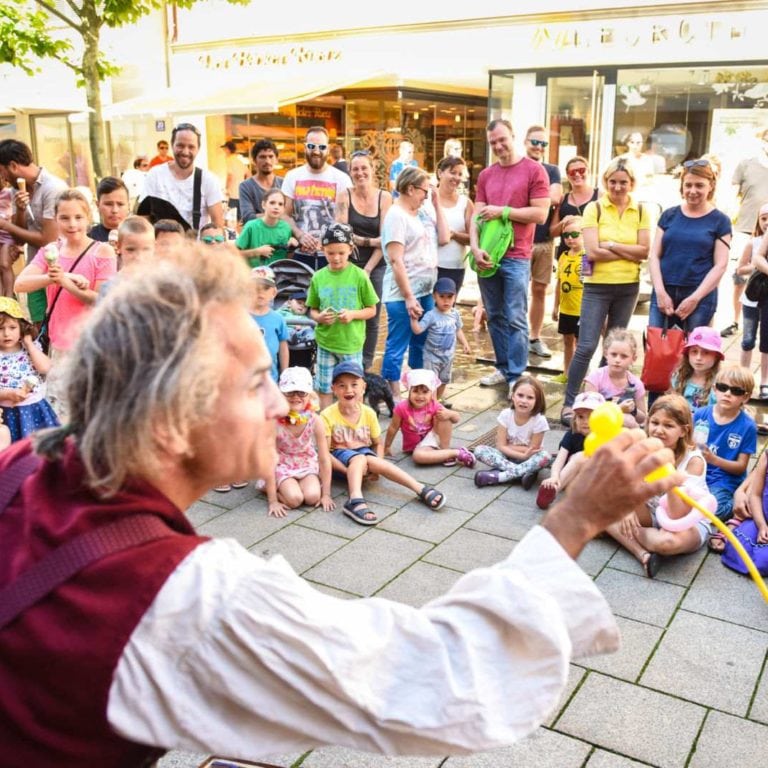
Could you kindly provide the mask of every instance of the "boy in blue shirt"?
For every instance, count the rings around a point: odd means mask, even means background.
[[[744,411],[744,406],[748,401],[754,388],[754,378],[748,369],[736,366],[720,369],[714,385],[716,404],[696,409],[693,414],[694,430],[694,440],[707,463],[706,479],[708,488],[718,501],[717,515],[723,522],[731,518],[734,492],[745,478],[749,457],[755,453],[757,431],[754,419]]]
[[[260,266],[251,270],[251,276],[253,287],[253,296],[251,306],[251,315],[262,330],[265,342],[273,361],[272,376],[277,383],[279,379],[279,373],[289,366],[288,329],[284,317],[272,309],[272,305],[277,293],[274,271],[269,266]]]

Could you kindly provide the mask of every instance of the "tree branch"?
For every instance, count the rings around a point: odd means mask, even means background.
[[[46,0],[34,0],[36,4],[52,15],[59,19],[68,26],[82,35],[84,32],[84,28],[82,24],[79,25],[62,13],[51,3]],[[68,3],[80,17],[79,9],[68,0],[67,1]]]

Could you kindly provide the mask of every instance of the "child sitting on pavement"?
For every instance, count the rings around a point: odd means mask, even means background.
[[[570,430],[566,432],[561,440],[557,454],[551,468],[550,476],[542,481],[537,495],[536,504],[541,509],[546,510],[554,500],[558,492],[565,489],[568,484],[576,474],[585,457],[583,453],[584,441],[590,431],[589,418],[594,409],[605,403],[605,399],[599,392],[581,392],[575,399],[573,407],[574,415]]]
[[[459,462],[470,468],[475,465],[475,456],[464,447],[450,448],[453,425],[459,422],[460,416],[458,412],[446,408],[436,401],[435,394],[439,381],[434,371],[423,369],[413,369],[402,374],[401,382],[408,390],[407,398],[397,403],[386,434],[384,452],[388,456],[392,456],[391,445],[398,431],[402,431],[402,450],[411,454],[415,464],[442,464],[453,467]]]
[[[346,361],[352,361],[361,366],[366,328],[366,320],[373,317],[379,300],[368,275],[364,270],[348,262],[353,250],[354,233],[350,225],[335,223],[328,227],[322,237],[322,246],[328,264],[312,275],[306,302],[312,318],[316,321],[315,336],[317,347],[316,382],[321,407],[327,407],[333,401],[331,374],[337,364]]]
[[[412,333],[419,335],[426,332],[427,336],[424,348],[423,368],[435,372],[440,383],[437,389],[437,399],[441,401],[447,384],[451,382],[452,365],[455,355],[457,338],[461,343],[464,353],[469,354],[471,350],[462,328],[462,321],[459,313],[454,306],[456,295],[456,284],[451,278],[443,277],[437,280],[433,290],[434,308],[429,310],[419,319],[410,318]]]
[[[377,416],[373,410],[362,402],[365,390],[364,373],[361,365],[353,361],[344,361],[335,366],[332,373],[332,389],[336,402],[321,412],[329,445],[333,470],[346,477],[349,490],[349,499],[343,506],[343,513],[358,524],[369,526],[378,523],[377,515],[368,507],[362,491],[363,479],[377,480],[380,475],[413,491],[433,511],[440,509],[446,502],[445,494],[432,487],[424,485],[413,478],[396,465],[384,458],[384,446],[380,440],[381,432]]]

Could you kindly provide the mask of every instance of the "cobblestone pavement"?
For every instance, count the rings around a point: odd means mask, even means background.
[[[300,761],[300,754],[275,756],[266,761],[285,768],[300,764],[305,768],[480,768],[522,766],[526,768],[623,768],[639,764],[672,768],[764,768],[768,753],[768,608],[750,580],[725,569],[715,555],[703,551],[664,562],[655,580],[646,580],[638,563],[609,539],[591,541],[578,560],[581,566],[597,583],[617,616],[624,640],[620,652],[573,663],[567,689],[549,722],[520,744],[495,752],[459,758],[383,758],[336,748],[318,749]],[[259,557],[281,554],[316,588],[346,598],[376,595],[417,606],[445,591],[461,574],[504,558],[541,515],[534,503],[536,489],[526,492],[518,485],[475,489],[471,471],[462,467],[416,467],[408,457],[399,460],[419,479],[447,493],[447,507],[435,515],[399,487],[384,480],[367,485],[366,496],[382,522],[370,530],[357,525],[338,512],[297,510],[284,519],[267,518],[265,498],[252,487],[226,494],[211,493],[191,507],[189,516],[202,534],[233,537]],[[448,398],[463,417],[453,434],[458,445],[468,445],[494,427],[499,410],[505,405],[503,388],[481,389],[476,380],[490,369],[460,355]],[[557,422],[564,388],[548,380],[560,371],[561,355],[556,351],[547,368],[532,368],[546,384],[550,419]],[[173,751],[160,764],[163,768],[200,766],[206,756]],[[545,438],[545,447],[555,451],[562,433],[556,426]],[[487,333],[474,338],[481,355],[489,352]],[[728,339],[728,359],[738,360],[738,339]],[[632,328],[639,331],[647,323],[642,311],[633,318]],[[545,339],[554,348],[558,347],[554,327],[546,328]],[[334,483],[336,497],[344,497],[343,485]],[[757,404],[757,419],[762,421],[764,408]]]

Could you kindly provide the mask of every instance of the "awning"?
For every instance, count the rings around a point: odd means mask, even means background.
[[[186,84],[113,104],[103,109],[104,119],[113,120],[125,117],[148,116],[159,118],[171,115],[206,114],[273,113],[287,105],[316,98],[321,95],[343,88],[366,85],[375,80],[379,81],[384,73],[380,70],[371,71],[348,69],[344,71],[305,73],[289,78],[278,79],[266,77],[227,89],[208,83],[205,88]]]

